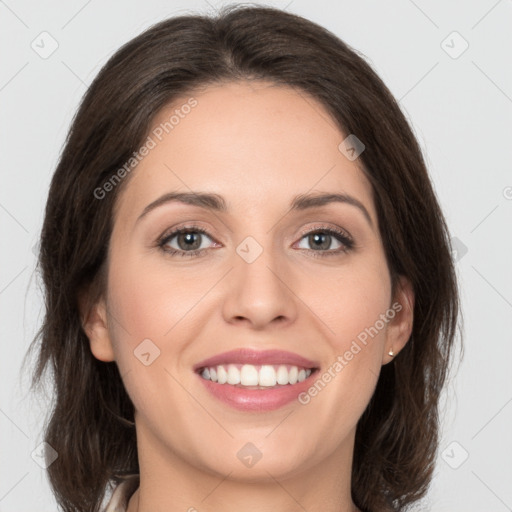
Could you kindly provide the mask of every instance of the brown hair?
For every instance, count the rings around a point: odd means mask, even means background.
[[[50,483],[60,506],[66,511],[98,511],[109,483],[117,483],[120,475],[138,471],[133,404],[127,394],[115,362],[104,363],[93,357],[82,325],[77,299],[80,291],[92,287],[91,301],[105,289],[104,272],[116,198],[129,179],[125,178],[100,200],[94,193],[120,169],[145,140],[155,115],[173,100],[213,83],[259,79],[295,88],[321,101],[344,134],[355,134],[366,146],[358,160],[372,185],[381,234],[394,289],[399,274],[410,278],[415,294],[413,331],[407,345],[390,364],[383,366],[375,392],[357,426],[352,478],[352,499],[365,512],[399,511],[425,495],[432,477],[438,444],[439,426],[438,401],[447,376],[457,328],[459,299],[447,227],[430,181],[421,150],[406,119],[392,95],[364,58],[329,31],[299,16],[269,7],[230,5],[214,16],[188,15],[171,18],[157,24],[121,47],[106,63],[88,89],[75,116],[50,187],[41,237],[39,266],[45,289],[45,319],[30,349],[41,342],[31,387],[36,387],[46,370],[52,370],[55,400],[43,437],[58,453],[58,458],[48,469]]]

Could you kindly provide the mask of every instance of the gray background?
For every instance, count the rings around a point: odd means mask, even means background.
[[[512,0],[458,2],[411,0],[354,2],[278,0],[266,4],[288,9],[326,27],[363,54],[392,91],[411,122],[422,147],[454,241],[463,302],[465,355],[443,398],[443,434],[434,483],[419,509],[440,512],[502,512],[512,509],[512,399],[511,354],[512,273],[510,269],[512,204],[511,142],[512,102]],[[1,110],[0,193],[0,325],[2,340],[0,407],[0,512],[50,511],[57,510],[43,470],[31,455],[41,442],[40,429],[48,404],[28,394],[28,374],[20,372],[21,360],[42,317],[42,300],[34,271],[35,249],[49,182],[78,102],[97,72],[113,52],[148,26],[169,16],[190,11],[206,13],[223,3],[212,1],[119,1],[110,3],[88,0],[37,2],[0,0],[0,106]],[[47,57],[54,39],[59,47]]]

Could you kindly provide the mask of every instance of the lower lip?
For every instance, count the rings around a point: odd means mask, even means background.
[[[297,399],[300,393],[304,392],[311,384],[311,379],[317,372],[317,370],[311,373],[304,381],[291,385],[289,384],[280,386],[258,389],[243,388],[228,384],[221,384],[205,379],[198,374],[198,377],[209,392],[219,400],[237,409],[244,411],[258,411],[263,412],[277,409]]]

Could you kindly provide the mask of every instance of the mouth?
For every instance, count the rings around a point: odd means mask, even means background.
[[[319,369],[315,367],[309,368],[283,364],[275,365],[266,364],[264,365],[242,364],[231,364],[225,365],[215,365],[202,367],[195,371],[204,379],[216,383],[229,385],[247,389],[266,389],[281,386],[292,386],[305,380],[314,372]]]
[[[194,366],[194,370],[203,384],[213,397],[234,408],[245,411],[255,411],[260,412],[277,409],[297,399],[298,395],[306,390],[311,384],[312,378],[320,369],[320,364],[293,353],[275,350],[259,351],[247,349],[240,349],[215,356],[201,362]]]

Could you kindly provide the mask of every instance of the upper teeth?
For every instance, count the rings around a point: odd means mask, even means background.
[[[311,373],[311,369],[300,368],[296,366],[278,365],[256,365],[246,364],[242,365],[228,364],[227,367],[220,365],[203,369],[201,376],[206,379],[221,384],[229,384],[233,385],[240,384],[244,386],[270,386],[292,384],[305,380]]]

